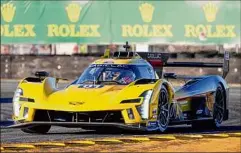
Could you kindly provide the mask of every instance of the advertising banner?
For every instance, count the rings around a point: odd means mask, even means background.
[[[132,43],[161,44],[159,43],[198,44],[240,44],[240,1],[26,1],[22,0],[15,1],[3,0],[1,3],[1,44],[26,43],[38,44],[63,43],[96,44],[124,43],[126,40]]]

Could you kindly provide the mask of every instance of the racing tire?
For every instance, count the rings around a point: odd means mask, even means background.
[[[160,91],[160,93],[158,101],[159,101],[158,104],[158,115],[157,119],[158,125],[158,129],[162,132],[163,132],[167,129],[169,122],[169,99],[168,92],[165,86],[163,84]]]
[[[213,107],[212,115],[212,119],[203,121],[196,121],[192,122],[192,127],[196,129],[214,129],[219,128],[224,118],[225,114],[226,107],[225,98],[225,92],[221,84],[219,84],[216,90],[214,95],[215,101]]]
[[[30,128],[25,128],[21,129],[23,132],[28,133],[33,133],[44,134],[48,132],[50,130],[51,126],[49,125],[36,125],[38,126],[28,127]]]

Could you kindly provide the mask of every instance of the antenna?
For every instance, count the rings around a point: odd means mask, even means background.
[[[131,47],[128,43],[128,41],[126,41],[126,44],[122,47],[124,47],[126,52],[128,52]]]

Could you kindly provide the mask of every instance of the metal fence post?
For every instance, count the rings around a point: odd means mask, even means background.
[[[235,51],[237,55],[239,52],[239,44],[236,44],[235,47]],[[241,47],[241,46],[240,45],[240,47]]]
[[[219,54],[224,54],[224,46],[222,45],[217,45],[219,46],[218,49]]]
[[[13,78],[12,73],[12,66],[13,62],[12,64],[13,60],[13,56],[15,56],[11,54],[9,60],[10,65],[9,68],[9,72],[8,70],[9,74],[9,78],[13,79],[11,78]]]

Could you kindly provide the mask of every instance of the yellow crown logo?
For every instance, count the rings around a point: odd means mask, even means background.
[[[150,4],[146,3],[144,3],[139,6],[139,10],[141,14],[142,20],[147,23],[151,22],[152,20],[154,10],[154,6]]]
[[[72,3],[73,4],[69,4],[66,8],[66,10],[68,17],[70,21],[76,23],[74,22],[78,22],[80,14],[82,9],[80,5]]]
[[[15,14],[16,7],[11,3],[6,3],[5,5],[4,3],[1,7],[1,14],[3,18],[4,21],[7,22],[12,22],[13,19]]]
[[[215,21],[218,9],[218,7],[214,4],[211,2],[208,3],[203,6],[203,10],[205,15],[205,17],[208,22],[212,22]]]

